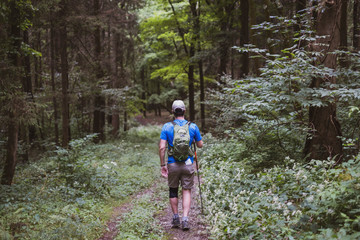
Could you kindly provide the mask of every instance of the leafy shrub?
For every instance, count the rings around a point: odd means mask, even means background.
[[[206,209],[211,228],[211,234],[217,239],[302,239],[306,238],[315,239],[338,239],[346,236],[349,240],[360,237],[359,228],[358,206],[360,203],[360,168],[360,156],[334,169],[334,162],[313,161],[307,164],[302,164],[286,157],[284,166],[277,166],[258,172],[254,172],[245,159],[234,159],[234,152],[228,150],[234,149],[234,145],[238,145],[240,149],[244,149],[244,145],[233,142],[228,148],[223,144],[212,143],[202,152],[201,163],[203,167],[204,183],[203,188]],[[219,146],[222,150],[219,156]]]
[[[130,139],[117,141],[106,144],[92,144],[91,136],[81,139],[72,141],[70,149],[59,149],[52,155],[26,165],[18,165],[18,169],[12,186],[0,185],[0,234],[21,239],[96,239],[104,228],[103,224],[107,219],[107,214],[112,205],[127,198],[132,194],[146,187],[150,186],[159,175],[158,168],[158,155],[157,151],[158,135],[155,139],[155,133],[158,129],[151,130],[146,128],[143,130],[151,135],[142,137],[148,142],[136,142],[137,138],[128,133]]]

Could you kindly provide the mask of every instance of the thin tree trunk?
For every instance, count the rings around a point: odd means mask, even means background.
[[[30,58],[29,54],[23,54],[23,63],[24,71],[23,75],[22,80],[23,91],[25,92],[27,101],[33,101],[32,83],[31,78],[31,65]],[[28,162],[29,160],[29,149],[30,141],[29,136],[30,126],[24,123],[22,123],[20,129],[20,140],[22,140],[23,144],[23,150],[21,155],[23,163],[24,162]],[[23,31],[23,41],[25,44],[29,44],[29,34],[28,30],[24,30],[26,31]],[[34,126],[31,128],[34,129]]]
[[[195,119],[195,113],[194,94],[194,65],[191,63],[189,63],[188,75],[188,79],[189,97],[189,117],[190,121],[194,121]],[[191,44],[189,52],[190,56],[188,57],[192,58],[193,57],[195,53],[195,49],[193,44]]]
[[[143,101],[143,117],[146,118],[146,102],[145,104],[146,96],[146,89],[145,72],[145,67],[143,66],[141,70],[141,82],[143,90],[142,89],[142,94],[141,98]]]
[[[60,36],[60,47],[61,69],[62,91],[62,146],[67,148],[70,140],[69,127],[70,129],[69,118],[69,112],[68,89],[69,85],[68,74],[68,70],[67,47],[67,32],[66,23],[63,21],[60,26],[59,30]],[[61,1],[61,19],[65,19],[66,9],[66,0]]]
[[[114,55],[113,60],[114,58],[112,71],[113,79],[113,88],[119,88],[118,69],[119,48],[119,46],[120,36],[118,33],[114,35],[113,45],[114,43]],[[120,125],[120,120],[118,106],[116,106],[112,113],[112,134],[115,138],[116,137],[119,131]]]
[[[104,131],[105,121],[105,114],[104,110],[105,104],[105,100],[101,93],[102,92],[97,92],[94,101],[94,107],[95,105],[94,114],[93,129],[94,133],[99,133],[98,137],[95,141],[99,140],[104,141],[105,139]],[[100,61],[101,49],[101,31],[100,26],[96,26],[95,28],[94,35],[94,43],[95,49],[94,54],[96,59],[95,68],[96,81],[97,81],[103,77],[103,74]],[[99,0],[94,0],[93,4],[94,14],[96,16],[98,16],[100,9],[100,4]]]
[[[161,87],[160,82],[162,81],[157,81],[157,93],[159,97],[161,93]],[[158,116],[162,117],[161,116],[161,104],[156,104],[156,108],[158,112]]]
[[[267,30],[265,30],[265,35],[267,48],[269,51],[269,53],[273,54],[275,51],[274,47],[272,46],[271,41],[267,41],[270,40],[272,38],[271,31]],[[264,11],[265,19],[267,22],[271,22],[269,9],[271,8],[271,4],[270,0],[265,0],[266,9],[265,7]]]
[[[256,4],[254,1],[250,1],[249,8],[249,18],[250,24],[251,26],[256,24],[257,23],[256,18],[257,18],[256,9]],[[260,76],[260,71],[261,63],[259,58],[255,58],[251,60],[251,65],[249,66],[253,66],[249,69],[249,72],[251,72],[258,76],[259,74]],[[249,30],[250,38],[250,42],[255,45],[259,45],[257,42],[258,39],[257,39],[253,33],[254,30],[250,29]]]
[[[37,91],[42,88],[42,57],[35,57],[34,62],[34,73],[35,71],[34,78],[34,87],[36,90]],[[35,43],[37,47],[36,50],[40,52],[42,51],[41,40],[41,30],[38,30],[37,32],[36,39],[36,43]]]
[[[360,0],[354,0],[354,4],[353,21],[353,46],[355,50],[360,50]]]
[[[306,7],[306,0],[297,0],[295,8],[296,6],[295,12],[296,10],[295,14],[297,14],[299,23],[301,20],[301,15],[305,13],[303,11]],[[296,32],[300,32],[301,28],[300,25],[295,25],[294,27],[294,31]],[[304,47],[306,43],[305,41],[299,41],[299,43],[298,47]]]
[[[228,40],[225,33],[227,32],[227,23],[225,22],[224,21],[221,25],[221,30],[222,39],[219,44],[220,44],[219,49],[219,65],[218,74],[219,80],[222,75],[227,74],[228,55]]]
[[[124,116],[123,114],[124,120],[124,122],[123,129],[125,133],[128,129],[128,122],[127,124],[128,118],[127,112],[128,111],[124,110]]]
[[[23,91],[28,95],[27,97],[31,98],[33,93],[32,90],[31,72],[31,68],[30,57],[27,53],[23,58],[24,62],[24,66],[23,85]],[[29,44],[29,34],[28,30],[25,30],[23,33],[23,40],[25,44]]]
[[[342,142],[340,138],[341,134],[340,124],[336,117],[336,103],[329,103],[328,106],[320,107],[310,107],[309,112],[309,123],[311,130],[306,140],[304,151],[309,160],[313,159],[324,160],[335,157],[337,162],[341,162],[343,153]],[[335,54],[330,54],[335,50],[340,48],[340,28],[342,0],[338,0],[331,2],[325,0],[321,0],[321,7],[317,14],[316,23],[316,32],[318,36],[327,36],[319,39],[316,45],[312,46],[315,51],[323,51],[325,56],[318,60],[326,67],[333,69],[336,69],[337,58]],[[336,77],[330,77],[324,78],[314,78],[310,87],[315,88],[319,88],[324,83],[336,83]]]
[[[203,64],[201,60],[200,60],[198,64],[199,64],[199,68],[200,86],[200,110],[201,126],[201,130],[204,131],[205,131],[205,111],[205,92],[204,79],[203,68]]]
[[[249,0],[242,0],[240,4],[241,12],[241,31],[240,42],[240,46],[243,47],[244,45],[249,43]],[[243,53],[242,54],[242,64],[240,74],[241,77],[248,75],[249,71],[249,55],[247,52]]]
[[[347,51],[348,47],[347,39],[348,35],[347,28],[347,18],[348,4],[348,0],[342,0],[340,8],[341,8],[340,28],[340,50]],[[341,67],[345,67],[348,65],[346,59],[346,54],[342,54],[342,55],[339,62]]]
[[[59,135],[58,116],[58,107],[56,95],[57,91],[56,92],[55,75],[55,65],[56,61],[55,56],[55,32],[53,22],[53,20],[51,20],[50,39],[50,55],[51,59],[50,63],[51,77],[51,84],[52,92],[53,96],[52,97],[54,112],[54,131],[55,137],[54,142],[55,140],[56,145],[59,145]]]

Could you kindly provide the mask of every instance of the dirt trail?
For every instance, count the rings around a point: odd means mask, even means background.
[[[168,235],[168,239],[177,240],[205,240],[209,237],[205,222],[203,217],[201,213],[200,199],[199,195],[197,178],[195,175],[195,184],[192,190],[192,198],[191,207],[189,215],[190,229],[189,231],[184,231],[180,228],[172,228],[171,222],[173,214],[169,203],[167,210],[166,208],[161,215],[156,216],[160,221],[163,228]],[[182,209],[182,204],[181,194],[179,193],[180,197],[179,198],[179,214],[181,217]]]
[[[110,219],[107,223],[106,225],[107,227],[106,232],[97,240],[113,240],[117,236],[118,232],[117,224],[120,219],[121,222],[121,216],[125,213],[130,211],[133,207],[133,199],[138,199],[147,194],[152,194],[155,186],[154,184],[153,186],[138,193],[133,195],[128,201],[121,205],[114,208]]]
[[[201,215],[200,198],[198,188],[198,179],[195,175],[195,183],[192,192],[192,198],[191,207],[189,215],[190,229],[189,231],[184,231],[180,228],[172,228],[171,221],[173,216],[170,204],[167,204],[168,207],[154,217],[159,220],[165,233],[165,239],[172,240],[207,240],[209,236],[203,216]],[[114,240],[117,234],[118,234],[117,223],[121,219],[121,215],[127,212],[130,212],[133,207],[133,203],[137,201],[130,200],[133,199],[138,199],[147,194],[153,194],[154,184],[153,186],[134,195],[125,203],[119,206],[114,208],[112,216],[107,224],[107,231],[97,240]],[[168,113],[163,112],[161,118],[160,116],[156,116],[152,113],[148,114],[147,118],[143,118],[143,116],[138,116],[134,118],[142,125],[152,124],[161,125],[168,121],[172,120]],[[181,217],[182,211],[182,201],[181,194],[179,191],[179,214]],[[167,182],[167,179],[161,178],[161,181]],[[159,176],[160,174],[160,168],[159,170]],[[148,204],[154,204],[153,202]]]
[[[171,221],[172,215],[172,211],[170,205],[160,213],[153,217],[159,220],[163,229],[165,233],[165,239],[172,240],[204,240],[208,239],[208,234],[206,229],[206,225],[201,214],[200,200],[198,192],[198,186],[197,177],[196,180],[195,185],[192,191],[192,199],[191,208],[189,216],[190,224],[190,231],[184,231],[180,228],[172,228]],[[131,211],[135,199],[138,199],[145,195],[149,194],[153,194],[153,189],[155,188],[155,184],[153,186],[140,192],[132,196],[129,201],[113,209],[112,217],[110,219],[107,223],[107,231],[97,240],[111,240],[115,239],[118,233],[117,225],[118,221],[121,221],[121,216],[125,213]],[[181,195],[180,193],[179,204],[179,209],[180,217],[182,212],[181,200]],[[162,178],[161,182],[162,181],[166,182],[167,180]],[[151,204],[156,204],[152,202]]]

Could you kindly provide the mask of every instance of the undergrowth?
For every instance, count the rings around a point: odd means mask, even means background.
[[[278,161],[283,164],[264,169],[254,169],[257,163],[245,158],[246,149],[241,142],[231,141],[224,143],[208,137],[206,141],[207,145],[200,158],[203,171],[203,194],[205,202],[207,217],[210,226],[213,239],[360,239],[360,219],[359,215],[360,193],[360,155],[340,165],[336,166],[331,160],[325,161],[312,161],[308,163],[302,163],[288,157]],[[261,154],[259,154],[252,158],[262,158]]]
[[[123,140],[109,143],[96,145],[92,143],[92,136],[72,141],[70,149],[58,148],[56,152],[45,158],[18,167],[13,185],[9,186],[0,185],[0,239],[96,239],[103,231],[105,222],[108,218],[113,205],[122,201],[132,194],[151,185],[155,179],[159,177],[157,146],[160,128],[150,127],[140,127],[129,131]]]

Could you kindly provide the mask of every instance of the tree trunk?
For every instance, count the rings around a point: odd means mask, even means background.
[[[336,103],[329,103],[328,106],[322,107],[310,107],[309,112],[309,125],[311,129],[306,140],[304,151],[309,160],[313,159],[324,160],[335,157],[337,163],[341,162],[343,153],[342,142],[340,138],[341,134],[340,124],[336,117]],[[341,8],[343,1],[341,0],[332,1],[322,0],[320,4],[320,9],[317,13],[316,24],[316,32],[318,36],[326,36],[323,38],[319,38],[316,44],[312,46],[315,51],[323,51],[324,56],[318,61],[328,68],[336,69],[337,57],[335,54],[330,54],[335,50],[340,48],[340,34]],[[315,88],[319,88],[324,83],[336,83],[336,77],[330,77],[324,78],[314,78],[310,87]],[[328,46],[323,45],[328,44]]]
[[[189,117],[190,121],[194,121],[195,119],[195,113],[194,94],[194,67],[193,63],[189,62],[188,75],[188,79],[189,97]],[[195,53],[195,49],[193,44],[191,44],[189,52],[190,56],[188,57],[192,58],[193,57]]]
[[[8,130],[7,134],[8,136],[7,147],[7,151],[5,165],[3,171],[1,182],[1,184],[10,185],[11,185],[15,173],[15,169],[17,162],[17,157],[18,137],[19,125],[17,121],[14,113],[9,113],[10,119],[8,125]]]
[[[60,47],[61,69],[62,92],[62,146],[67,148],[70,140],[70,136],[69,132],[70,130],[69,117],[69,112],[68,89],[69,85],[68,74],[68,70],[67,47],[67,32],[66,23],[67,22],[63,21],[60,26],[59,30],[60,36]],[[61,10],[60,19],[66,19],[66,0],[62,0],[61,5]]]
[[[348,47],[347,39],[348,35],[347,26],[347,18],[348,4],[348,0],[342,0],[341,3],[341,9],[340,28],[340,50],[345,51],[347,51]],[[348,65],[346,59],[346,54],[342,54],[340,58],[340,62],[339,62],[341,67],[345,67]]]
[[[157,81],[157,93],[159,97],[161,94],[161,81]],[[156,108],[158,112],[158,116],[162,117],[161,116],[161,104],[156,104]]]
[[[199,68],[200,86],[200,110],[201,126],[201,130],[204,131],[205,131],[205,111],[205,92],[204,79],[203,68],[203,64],[201,60],[200,60],[198,64],[199,64]]]
[[[128,122],[127,124],[128,119],[127,112],[128,111],[124,110],[124,116],[123,114],[124,120],[124,122],[123,129],[125,133],[128,129]]]
[[[1,180],[1,184],[11,185],[15,172],[15,168],[17,163],[17,159],[18,137],[19,125],[16,106],[12,106],[14,107],[8,111],[8,115],[9,119],[7,123],[7,149],[6,157]],[[11,39],[11,45],[12,49],[8,53],[8,57],[12,66],[19,70],[21,66],[20,51],[21,53],[21,46],[20,21],[19,16],[20,12],[16,5],[16,0],[9,1],[9,7],[10,11],[9,16],[9,30],[8,35]],[[14,68],[14,72],[12,81],[16,84],[21,82],[20,74]]]
[[[354,4],[353,21],[353,46],[356,51],[360,50],[360,0],[354,0]]]
[[[250,24],[251,26],[257,24],[257,17],[256,8],[256,4],[254,1],[250,1],[249,8],[249,18]],[[260,58],[255,58],[251,60],[251,68],[248,70],[257,76],[261,74],[260,73],[261,63]],[[254,32],[255,31],[251,29],[249,30],[250,38],[250,42],[255,45],[259,45],[258,43],[258,39],[255,35]]]
[[[249,0],[242,0],[240,4],[241,12],[241,31],[240,42],[240,46],[243,47],[244,45],[249,43]],[[247,52],[243,53],[242,54],[242,64],[240,74],[241,77],[248,75],[249,71],[249,55]]]
[[[25,92],[26,96],[26,101],[33,101],[32,83],[31,76],[31,65],[30,58],[29,54],[23,53],[23,68],[24,72],[22,78],[22,83],[23,91]],[[23,150],[21,155],[23,163],[24,162],[28,162],[29,160],[29,155],[30,135],[30,128],[32,133],[32,137],[34,137],[34,128],[36,128],[32,125],[30,126],[26,125],[28,124],[22,123],[20,128],[20,132],[19,136],[23,143]],[[23,40],[24,44],[28,44],[29,46],[29,34],[28,30],[24,30],[26,31],[23,31]]]
[[[94,104],[95,108],[94,111],[93,132],[99,134],[97,139],[94,141],[99,141],[97,140],[104,141],[105,139],[104,131],[105,121],[105,114],[104,110],[105,104],[105,100],[101,93],[102,92],[97,92],[94,100]],[[94,46],[95,48],[94,55],[96,59],[95,65],[95,69],[96,81],[99,81],[103,76],[103,74],[100,61],[101,49],[101,31],[100,26],[96,26],[95,28],[94,35]],[[96,16],[98,16],[100,9],[100,4],[99,0],[94,0],[94,6],[93,4],[94,14]]]
[[[220,80],[221,78],[221,76],[225,74],[227,74],[228,54],[229,49],[228,44],[228,40],[226,36],[227,28],[227,22],[226,24],[225,22],[221,24],[221,30],[222,39],[220,40],[219,53],[219,65],[218,76]]]
[[[113,45],[114,43],[114,52],[112,73],[113,77],[113,88],[118,88],[120,87],[119,83],[118,74],[118,66],[119,46],[120,36],[118,33],[114,35]],[[116,106],[116,107],[112,112],[112,134],[115,138],[116,137],[119,131],[120,125],[120,120],[118,106]]]
[[[296,2],[296,6],[295,13],[298,17],[297,18],[299,22],[302,20],[301,17],[302,14],[304,14],[303,10],[306,8],[306,0],[297,0]],[[298,33],[302,30],[301,26],[297,24],[294,27],[294,31]],[[306,43],[305,41],[299,41],[298,47],[304,47]]]
[[[146,96],[146,89],[145,72],[145,66],[143,66],[141,70],[141,84],[143,89],[142,90],[142,94],[141,98],[143,101],[143,117],[146,118],[146,102],[145,104]]]
[[[23,90],[28,96],[26,97],[32,98],[32,94],[33,94],[32,90],[31,71],[31,67],[30,58],[29,54],[27,54],[23,56],[24,66],[23,85]],[[25,30],[23,33],[23,40],[25,44],[29,44],[29,34],[28,30]]]
[[[36,90],[38,90],[42,88],[42,57],[36,57],[34,60],[34,72],[35,70],[34,79],[34,86]],[[37,32],[37,36],[36,41],[37,48],[36,50],[40,52],[42,51],[41,40],[41,30],[40,28]]]
[[[53,95],[52,97],[54,112],[54,131],[55,137],[54,142],[55,140],[56,145],[59,145],[59,135],[58,116],[58,107],[56,95],[57,91],[56,92],[55,75],[55,66],[56,62],[55,53],[55,32],[53,23],[53,19],[51,20],[50,39],[50,55],[51,59],[50,63],[51,77],[51,86]]]

